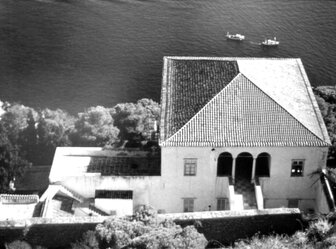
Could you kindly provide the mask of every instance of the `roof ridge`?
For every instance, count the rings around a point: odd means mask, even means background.
[[[191,122],[195,119],[197,115],[209,105],[220,93],[230,85],[231,85],[234,80],[241,75],[240,71],[224,88],[220,91],[201,108],[191,119],[187,122],[178,130],[171,136],[167,139],[166,140],[161,142],[161,144],[165,143],[166,142],[170,142],[168,141],[174,138],[172,137],[174,137]]]
[[[294,116],[289,112],[288,112],[286,108],[285,108],[279,103],[270,96],[258,86],[255,83],[242,73],[241,72],[242,76],[243,76],[247,79],[256,87],[267,96],[275,103],[278,105],[287,113],[293,118],[302,126],[311,133],[317,138],[325,143],[328,143],[326,144],[331,145],[329,141],[324,141],[326,140],[322,139],[318,136],[301,122]],[[316,115],[315,108],[314,110],[314,111]],[[321,128],[320,124],[319,125]],[[322,132],[322,129],[321,130]],[[323,137],[324,139],[324,136]]]

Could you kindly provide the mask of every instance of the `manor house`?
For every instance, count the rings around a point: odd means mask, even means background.
[[[160,152],[123,151],[107,150],[100,148],[57,148],[49,178],[50,186],[41,199],[48,202],[50,207],[62,206],[78,215],[99,210],[107,214],[130,214],[139,206],[148,205],[162,212],[170,213],[212,210],[231,210],[258,209],[282,207],[297,207],[306,212],[322,211],[325,207],[325,199],[317,176],[312,175],[315,171],[325,168],[328,149],[330,142],[324,123],[301,60],[289,58],[232,58],[210,57],[164,57],[161,98],[161,116],[159,134]],[[46,209],[45,216],[52,216],[52,211]],[[66,198],[68,205],[61,204]]]

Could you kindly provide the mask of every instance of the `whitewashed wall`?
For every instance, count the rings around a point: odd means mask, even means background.
[[[261,153],[265,152],[269,153],[271,157],[270,176],[260,180],[265,201],[265,208],[287,207],[289,199],[300,199],[299,206],[302,210],[312,209],[319,210],[316,202],[317,184],[313,184],[317,177],[313,178],[309,175],[317,169],[325,167],[327,148],[297,147],[289,147],[265,148],[260,147],[242,148],[220,148],[204,147],[200,148],[182,147],[178,148],[162,147],[161,176],[102,176],[96,173],[85,173],[84,164],[88,165],[89,159],[85,158],[69,163],[66,158],[53,160],[60,165],[58,170],[53,169],[50,178],[50,182],[61,182],[64,186],[86,198],[93,198],[96,190],[133,190],[133,207],[135,208],[139,205],[149,205],[158,210],[162,209],[166,212],[183,212],[183,198],[194,198],[194,211],[206,211],[211,204],[211,210],[216,210],[217,198],[228,198],[228,177],[217,177],[217,160],[219,155],[224,152],[230,152],[235,159],[241,152],[248,152],[255,158]],[[305,159],[304,177],[290,177],[292,159]],[[198,158],[196,176],[184,176],[184,158]],[[77,170],[71,169],[73,165]]]
[[[313,184],[317,178],[317,176],[311,178],[310,174],[317,169],[325,167],[327,148],[314,147],[281,147],[265,148],[261,147],[241,148],[216,148],[213,152],[211,147],[206,148],[192,148],[188,147],[176,148],[162,148],[162,179],[169,184],[166,191],[167,195],[171,196],[169,203],[167,203],[167,210],[174,212],[181,212],[183,207],[183,198],[195,198],[195,211],[201,211],[206,209],[210,204],[215,210],[216,206],[216,198],[221,197],[228,197],[228,178],[224,177],[217,177],[217,158],[223,152],[230,152],[235,159],[241,152],[248,152],[255,158],[261,153],[266,152],[271,155],[270,177],[261,179],[261,184],[265,201],[265,208],[287,207],[288,203],[288,199],[300,199],[299,206],[303,211],[312,208],[317,210],[316,200],[317,188],[318,184]],[[198,158],[197,176],[184,176],[183,171],[183,158]],[[304,173],[304,177],[290,177],[292,159],[305,159]]]

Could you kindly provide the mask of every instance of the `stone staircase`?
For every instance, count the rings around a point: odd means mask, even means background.
[[[235,194],[242,195],[243,197],[243,201],[244,209],[257,209],[257,204],[255,194],[254,184],[251,183],[250,180],[248,180],[244,178],[238,178],[236,179],[235,180]]]

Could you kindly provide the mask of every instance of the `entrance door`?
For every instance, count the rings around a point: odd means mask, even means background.
[[[239,154],[236,160],[235,178],[238,179],[251,180],[252,176],[253,158],[251,154],[246,152]]]

